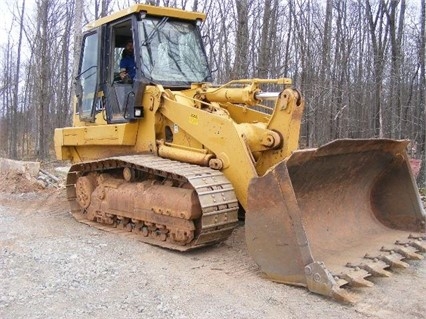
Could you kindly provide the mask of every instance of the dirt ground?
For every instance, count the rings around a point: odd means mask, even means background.
[[[244,240],[244,226],[238,227],[227,241],[221,244],[187,253],[179,253],[151,246],[127,237],[101,231],[76,222],[69,213],[64,189],[55,185],[45,189],[36,181],[6,174],[0,177],[0,318],[225,318],[426,318],[426,261],[410,261],[410,268],[393,271],[391,278],[374,278],[375,287],[353,291],[359,295],[359,301],[353,305],[340,304],[309,292],[305,289],[274,283],[262,278],[256,265],[248,255]]]

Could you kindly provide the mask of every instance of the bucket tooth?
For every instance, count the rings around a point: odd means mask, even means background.
[[[401,260],[401,259],[405,258],[399,254],[392,251],[388,253],[390,254],[384,255],[382,255],[379,257],[380,259],[391,267],[396,268],[408,268],[409,266],[410,265],[406,263]]]
[[[370,273],[365,270],[351,264],[347,264],[346,267],[351,268],[348,272],[341,273],[338,277],[339,277],[345,280],[350,285],[354,287],[370,287],[374,286],[374,283],[365,279],[365,277],[367,277],[371,275]]]
[[[379,277],[390,277],[392,274],[384,269],[389,267],[389,263],[384,260],[383,261],[383,256],[378,256],[376,257],[368,255],[365,255],[364,258],[369,260],[369,262],[363,263],[359,265],[359,267],[367,271],[374,276]]]
[[[337,286],[341,287],[351,283],[347,282],[349,281],[343,278],[343,274],[336,276],[338,275],[333,276],[335,281],[336,281],[337,285]]]
[[[421,241],[426,241],[426,236],[422,235],[416,235],[410,234],[408,238],[411,239],[413,239]]]
[[[426,252],[426,243],[420,239],[418,240],[412,240],[404,242],[402,241],[396,241],[395,245],[401,245],[406,247],[409,246],[414,247],[416,250],[417,251],[424,253]]]
[[[421,241],[413,241],[409,243],[410,245],[414,247],[419,251],[425,253],[426,253],[426,243]]]
[[[332,290],[330,297],[337,301],[345,303],[348,303],[353,304],[357,302],[359,298],[358,298],[353,294],[344,289],[338,288]]]
[[[392,253],[394,252],[402,256],[403,256],[403,258],[409,259],[422,260],[423,258],[423,256],[416,253],[417,250],[413,247],[407,246],[401,246],[397,247],[387,248],[383,247],[382,246],[381,251]]]
[[[416,249],[413,247],[401,247],[397,249],[396,248],[396,252],[402,255],[406,258],[408,259],[421,260],[425,258],[421,255],[416,253]]]
[[[346,290],[341,288],[340,287],[336,280],[322,262],[314,262],[304,267],[307,282],[307,286],[310,291],[323,295],[330,297],[338,301],[348,303],[354,303],[356,300],[355,296]]]
[[[374,285],[374,283],[363,278],[359,277],[353,277],[349,274],[344,274],[343,277],[347,282],[348,280],[348,284],[354,287],[373,287]]]

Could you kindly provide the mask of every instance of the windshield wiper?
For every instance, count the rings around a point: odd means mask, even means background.
[[[142,46],[146,46],[146,45],[150,44],[151,41],[154,36],[164,25],[167,22],[168,18],[169,17],[163,17],[157,25],[155,26],[142,44]]]

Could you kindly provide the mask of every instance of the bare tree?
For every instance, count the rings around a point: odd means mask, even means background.
[[[366,12],[370,29],[370,33],[372,45],[374,62],[374,74],[375,96],[374,103],[375,109],[374,120],[373,124],[375,132],[378,137],[384,137],[383,118],[383,80],[385,65],[384,58],[388,45],[388,35],[389,29],[387,24],[385,23],[384,18],[386,10],[386,4],[384,0],[380,0],[379,4],[376,9],[375,14],[370,4],[370,0],[366,0]]]
[[[316,146],[336,138],[383,137],[409,138],[419,145],[426,162],[425,47],[425,2],[418,6],[406,0],[349,0],[345,1],[293,0],[284,1],[274,0],[224,0],[200,1],[178,0],[161,1],[121,0],[36,0],[34,10],[29,10],[27,5],[18,10],[9,33],[21,35],[0,49],[0,64],[3,70],[0,77],[0,151],[12,157],[35,154],[41,158],[48,158],[51,152],[53,128],[70,124],[71,89],[79,57],[83,24],[136,3],[148,3],[207,12],[208,18],[201,27],[208,57],[216,82],[223,83],[236,78],[265,77],[291,77],[304,94],[307,101],[301,130],[303,145]],[[25,115],[34,114],[34,119]],[[423,175],[426,181],[426,169]]]
[[[403,52],[401,47],[404,23],[405,8],[406,8],[405,0],[399,1],[391,1],[383,6],[386,13],[389,30],[391,49],[391,71],[389,93],[389,107],[392,111],[390,123],[390,135],[399,138],[401,138],[402,129],[401,124],[402,111],[401,104],[401,87],[400,83],[401,79],[401,65],[403,58]],[[397,9],[400,4],[399,20],[397,23]]]
[[[18,104],[19,86],[19,82],[21,59],[21,52],[23,33],[23,24],[25,8],[25,1],[23,1],[20,16],[20,24],[18,42],[17,50],[16,55],[16,67],[13,82],[12,88],[13,92],[12,100],[11,113],[11,123],[13,123],[10,127],[11,131],[10,140],[10,152],[9,154],[11,158],[17,158],[18,154],[17,150],[18,142],[18,129],[17,125],[18,119]]]
[[[46,159],[48,154],[47,128],[49,108],[49,77],[51,74],[50,70],[45,66],[49,66],[48,55],[50,51],[49,26],[48,20],[49,16],[49,9],[51,9],[52,2],[48,0],[41,0],[37,2],[37,17],[38,19],[36,45],[35,50],[36,58],[39,63],[36,68],[36,70],[38,77],[38,84],[36,87],[36,95],[34,101],[37,106],[38,132],[39,132],[37,142],[37,155],[42,159]]]
[[[248,0],[235,1],[236,11],[236,32],[235,51],[235,55],[232,74],[232,78],[244,78],[248,77],[248,62],[249,40],[249,21],[247,18],[249,15],[249,7],[250,5]]]
[[[423,184],[426,184],[426,125],[425,127],[426,119],[426,65],[425,67],[426,61],[426,9],[426,5],[424,1],[422,1],[421,7],[420,26],[421,24],[420,31],[419,59],[420,69],[420,94],[419,102],[423,109],[424,118],[423,125],[424,125],[423,130]]]
[[[264,1],[262,22],[260,40],[260,45],[258,53],[257,72],[257,76],[261,78],[268,78],[268,75],[271,70],[271,62],[273,59],[273,42],[276,37],[276,28],[275,17],[277,16],[278,4],[278,0],[266,0]]]

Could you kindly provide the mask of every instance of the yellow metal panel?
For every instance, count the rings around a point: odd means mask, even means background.
[[[194,20],[198,19],[205,20],[206,16],[204,13],[194,12],[185,11],[180,9],[164,7],[160,7],[148,5],[136,4],[126,9],[119,11],[90,23],[85,26],[85,31],[98,27],[105,24],[116,20],[131,14],[136,13],[142,11],[146,11],[148,15],[153,15],[163,17],[170,17],[189,20]]]
[[[296,90],[288,89],[282,92],[276,103],[273,114],[268,124],[268,128],[275,131],[280,132],[284,140],[282,149],[263,152],[256,164],[256,169],[259,175],[263,175],[267,170],[287,157],[298,148],[300,127],[304,108],[304,100]]]
[[[268,123],[271,116],[270,114],[263,113],[259,111],[250,108],[246,106],[229,103],[220,104],[220,106],[228,111],[230,115],[236,123]]]
[[[187,99],[180,95],[175,95],[176,101],[171,100],[166,97],[167,101],[160,109],[161,113],[167,118],[176,123],[180,123],[179,128],[195,137],[204,145],[208,146],[208,149],[212,151],[223,164],[222,171],[231,182],[242,206],[246,208],[247,202],[247,187],[251,178],[256,177],[257,174],[249,155],[247,146],[241,138],[235,124],[231,118],[226,116],[213,114],[190,106]]]
[[[103,125],[80,127],[72,127],[55,130],[55,134],[58,134],[58,139],[62,137],[62,141],[56,139],[54,140],[62,146],[91,145],[135,145],[138,126],[137,123],[124,123],[126,124]]]
[[[66,160],[70,158],[70,156],[69,152],[67,148],[62,147],[62,139],[63,141],[62,133],[63,131],[64,130],[56,128],[54,132],[54,142],[56,158],[59,160]]]

